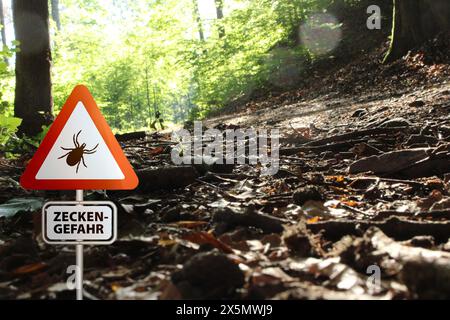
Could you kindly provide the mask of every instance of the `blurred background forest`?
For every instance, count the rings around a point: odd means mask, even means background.
[[[288,88],[298,82],[305,67],[318,57],[331,52],[340,40],[340,25],[332,15],[325,13],[332,0],[122,0],[53,0],[48,3],[51,58],[51,73],[53,109],[56,114],[75,85],[81,83],[88,85],[110,126],[117,132],[122,132],[147,129],[159,111],[166,124],[179,123],[189,119],[198,119],[215,112],[235,101],[244,101],[251,96],[268,88]],[[3,129],[0,143],[5,144],[8,136],[21,121],[14,117],[14,95],[15,81],[14,72],[15,54],[24,45],[17,41],[15,35],[11,0],[2,0],[2,20],[3,58],[0,66],[1,80],[0,93],[1,97],[0,124]],[[317,28],[328,29],[323,38],[310,36],[307,32],[317,32]],[[300,32],[304,33],[301,41]]]
[[[68,266],[74,263],[74,252],[68,245],[54,246],[43,244],[41,210],[46,200],[73,200],[73,192],[54,190],[26,190],[19,185],[20,177],[74,86],[82,83],[89,88],[138,177],[141,184],[133,191],[86,191],[85,200],[112,200],[118,208],[118,241],[108,246],[85,246],[85,299],[342,299],[450,299],[450,23],[450,0],[0,0],[3,47],[0,60],[0,299],[73,299],[74,293],[66,286]],[[270,149],[270,156],[280,164],[275,175],[263,176],[261,164],[251,164],[250,142],[256,138],[244,137],[248,163],[228,163],[228,140],[225,144],[227,163],[216,153],[210,165],[209,135],[203,130],[203,163],[176,165],[172,155],[179,150],[171,136],[172,129],[179,126],[191,131],[197,119],[203,119],[202,127],[217,129],[226,139],[227,129],[279,129],[279,148]],[[237,138],[232,148],[244,145]]]

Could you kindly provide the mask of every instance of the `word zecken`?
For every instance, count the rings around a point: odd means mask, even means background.
[[[90,212],[92,211],[84,212],[74,211],[72,212],[54,212],[54,222],[78,222],[75,224],[66,223],[58,224],[58,223],[54,225],[53,230],[56,234],[100,234],[104,233],[104,226],[99,223],[90,223],[84,224],[79,222],[102,222],[108,218],[104,216],[103,212]]]
[[[71,222],[85,221],[90,222],[103,221],[104,217],[103,212],[81,212],[75,211],[73,212],[54,212],[55,216],[56,217],[52,220],[58,222],[66,222],[73,221]]]

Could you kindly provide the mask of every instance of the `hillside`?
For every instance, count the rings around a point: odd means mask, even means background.
[[[342,24],[342,39],[333,53],[294,71],[285,68],[271,84],[235,101],[203,122],[203,129],[216,128],[223,137],[226,129],[280,129],[279,170],[273,175],[263,175],[263,166],[238,163],[222,164],[219,158],[210,163],[174,165],[172,152],[177,144],[171,140],[171,132],[134,133],[117,137],[139,177],[139,187],[132,191],[87,191],[85,200],[111,200],[117,205],[119,212],[119,238],[109,246],[85,246],[85,299],[93,299],[348,299],[450,299],[450,293],[450,81],[450,36],[445,32],[397,61],[382,65],[391,28],[391,1],[379,1],[383,15],[382,30],[369,31],[365,25],[367,0],[345,11],[340,3],[329,10]],[[13,160],[0,160],[0,299],[71,299],[74,293],[65,286],[66,267],[74,262],[74,248],[68,245],[50,246],[42,241],[40,209],[45,200],[74,200],[74,191],[26,191],[17,182],[33,152],[28,152]],[[248,150],[253,139],[240,141]],[[279,85],[286,75],[290,86]],[[242,158],[250,160],[250,153]]]

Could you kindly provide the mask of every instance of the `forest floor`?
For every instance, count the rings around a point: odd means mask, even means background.
[[[387,299],[450,298],[450,82],[449,37],[441,37],[397,62],[386,66],[379,64],[385,45],[340,68],[313,80],[301,88],[270,97],[261,97],[242,106],[240,111],[206,120],[205,126],[221,129],[250,128],[281,129],[280,170],[273,176],[261,176],[261,167],[248,165],[211,165],[173,166],[170,157],[171,147],[170,134],[154,134],[139,138],[122,135],[119,139],[140,179],[139,189],[129,192],[86,192],[86,200],[109,199],[117,204],[119,211],[119,238],[110,246],[85,246],[85,299]],[[40,211],[44,200],[73,200],[75,192],[35,192],[22,190],[17,182],[31,153],[13,161],[0,159],[0,299],[74,299],[74,292],[66,287],[67,267],[75,263],[74,246],[48,246],[41,239]],[[430,50],[436,58],[428,62]]]

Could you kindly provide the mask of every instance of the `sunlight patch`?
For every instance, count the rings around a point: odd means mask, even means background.
[[[305,23],[300,26],[300,38],[303,45],[316,55],[323,55],[331,52],[337,47],[342,38],[342,34],[341,25],[337,19],[332,15],[325,13],[317,13],[308,17]]]

